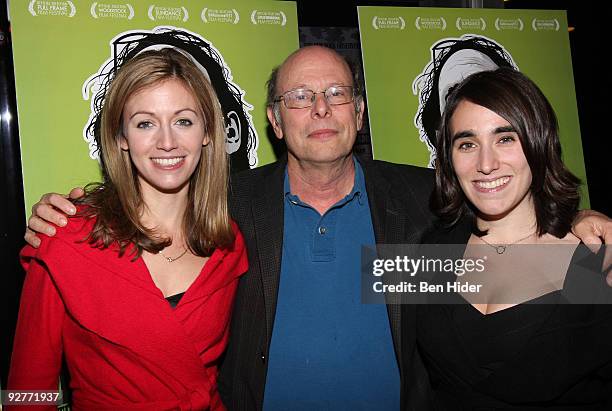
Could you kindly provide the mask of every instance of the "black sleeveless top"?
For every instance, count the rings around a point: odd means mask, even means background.
[[[434,410],[519,410],[530,409],[565,410],[612,410],[612,353],[610,349],[612,338],[612,304],[585,305],[557,303],[564,294],[559,290],[504,310],[484,316],[470,304],[424,305],[417,306],[416,332],[418,349],[428,372],[433,396]],[[585,274],[580,269],[582,265],[600,264],[602,255],[591,254],[583,244],[576,249],[565,282],[584,279]],[[440,239],[459,244],[465,242],[471,233],[467,230],[462,232],[460,238],[442,235]],[[606,301],[610,301],[610,288],[602,286]]]

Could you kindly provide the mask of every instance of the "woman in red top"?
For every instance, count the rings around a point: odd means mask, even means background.
[[[216,389],[217,363],[226,346],[232,304],[239,277],[247,268],[246,251],[241,233],[230,219],[227,204],[228,161],[224,146],[225,136],[220,104],[208,79],[187,56],[173,49],[144,52],[121,67],[110,84],[101,115],[98,145],[101,150],[103,182],[89,187],[75,217],[53,237],[44,238],[38,250],[27,246],[20,255],[27,272],[22,295],[9,379],[9,390],[56,390],[63,359],[69,371],[73,410],[107,410],[224,409]]]

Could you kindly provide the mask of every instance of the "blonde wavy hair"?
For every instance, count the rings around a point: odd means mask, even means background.
[[[182,232],[189,250],[199,256],[209,256],[214,248],[230,246],[234,240],[227,202],[229,163],[225,148],[225,132],[222,110],[213,88],[205,74],[187,57],[174,48],[145,51],[127,62],[117,71],[106,94],[101,116],[100,131],[100,153],[103,182],[91,184],[86,187],[87,194],[78,202],[83,205],[78,215],[97,218],[93,228],[86,241],[96,247],[105,248],[116,242],[121,256],[131,244],[136,258],[145,250],[155,253],[172,243],[170,238],[165,238],[140,222],[145,205],[141,194],[136,170],[127,151],[121,150],[119,143],[123,130],[122,117],[125,104],[130,96],[144,89],[171,79],[180,80],[196,99],[203,119],[204,133],[210,138],[210,143],[202,147],[201,159],[190,179],[188,194],[188,205],[182,223]]]

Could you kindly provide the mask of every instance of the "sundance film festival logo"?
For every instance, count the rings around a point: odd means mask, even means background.
[[[506,30],[514,30],[523,31],[524,25],[522,19],[519,18],[515,19],[504,19],[496,18],[495,23],[495,27],[497,31]]]
[[[94,19],[102,18],[106,18],[125,19],[131,20],[134,16],[134,10],[132,6],[127,3],[123,4],[119,4],[101,3],[95,2],[91,4],[90,13]]]
[[[53,16],[62,16],[73,17],[76,13],[76,8],[72,1],[68,0],[61,1],[43,0],[31,0],[28,5],[28,11],[34,16],[46,15]]]
[[[181,21],[185,22],[188,20],[189,16],[187,9],[184,7],[166,7],[151,5],[148,10],[148,16],[150,20],[155,21],[161,20],[176,21]]]
[[[559,31],[560,25],[557,19],[537,19],[535,17],[532,21],[532,27],[534,31]]]
[[[444,31],[447,25],[446,20],[442,17],[437,18],[435,17],[420,17],[420,16],[416,18],[415,23],[417,30],[440,30]]]
[[[238,24],[239,20],[239,15],[236,9],[214,9],[204,8],[201,13],[201,18],[204,23],[223,23]]]
[[[272,25],[278,25],[285,26],[287,21],[285,13],[281,11],[263,11],[253,10],[251,14],[251,20],[252,24],[259,25],[265,25],[263,24]]]
[[[372,25],[376,30],[381,29],[396,29],[403,30],[406,25],[404,19],[401,17],[383,17],[375,16],[372,21]]]
[[[464,18],[458,17],[456,20],[456,28],[460,31],[465,30],[469,30],[471,31],[476,30],[480,30],[484,31],[486,28],[486,21],[482,18]]]

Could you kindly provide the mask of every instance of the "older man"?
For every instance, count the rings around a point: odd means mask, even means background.
[[[221,370],[219,388],[230,409],[286,409],[399,409],[399,372],[396,359],[399,346],[399,307],[360,304],[360,256],[361,244],[417,242],[431,219],[427,204],[433,181],[429,170],[380,162],[359,164],[351,150],[362,121],[364,105],[361,95],[355,89],[354,77],[346,61],[335,52],[322,47],[308,47],[295,52],[273,73],[268,86],[268,117],[277,137],[286,141],[287,159],[237,175],[232,180],[232,213],[248,241],[250,269],[240,286],[236,302],[229,347]]]
[[[249,256],[249,271],[241,280],[236,298],[229,345],[219,374],[219,389],[227,407],[232,410],[278,410],[398,409],[400,400],[399,380],[400,330],[399,306],[361,304],[360,275],[360,246],[378,243],[417,243],[432,219],[428,206],[428,198],[433,182],[431,170],[376,161],[360,163],[350,152],[362,122],[364,105],[351,69],[343,58],[330,49],[314,46],[297,50],[272,74],[268,87],[268,117],[277,137],[286,141],[287,156],[276,163],[234,175],[231,187],[231,210],[245,237]],[[30,220],[30,228],[41,233],[53,229],[41,219],[58,222],[61,216],[54,207],[67,212],[72,205],[59,195],[45,195],[34,208],[35,214]],[[410,380],[402,396],[418,409],[425,409],[426,376],[417,357],[412,363],[414,369],[402,371]],[[584,224],[609,227],[609,220],[601,217]],[[36,247],[37,239],[29,230],[25,239]]]

